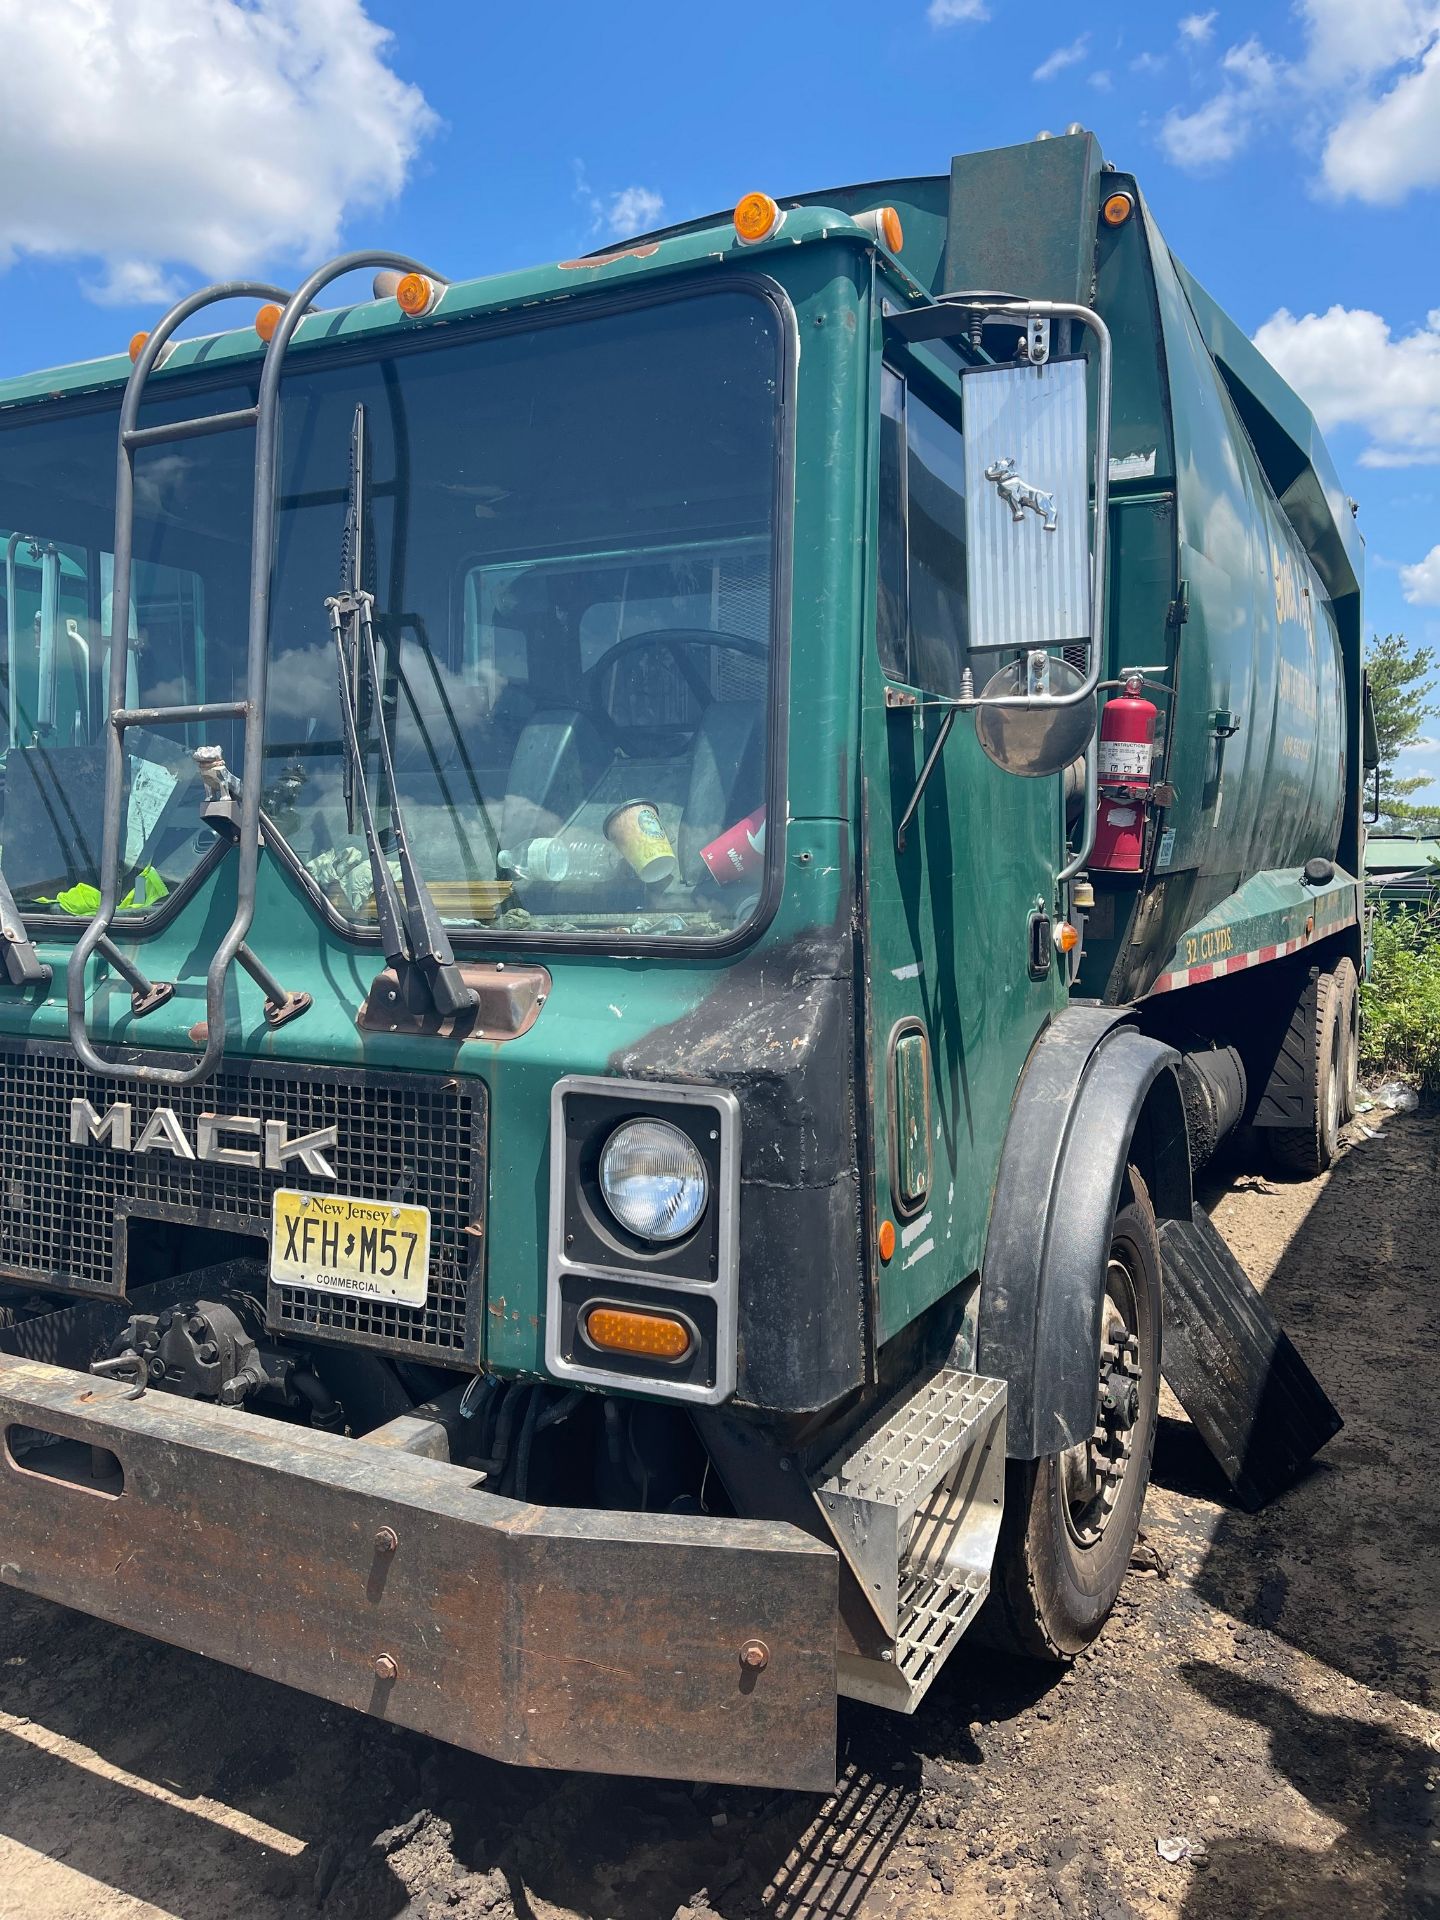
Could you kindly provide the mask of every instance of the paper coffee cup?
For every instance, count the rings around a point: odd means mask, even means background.
[[[700,850],[700,857],[718,885],[727,885],[758,870],[764,862],[766,809],[762,807],[731,826]]]
[[[613,809],[604,822],[604,832],[644,884],[653,885],[672,879],[678,871],[678,862],[654,803],[649,801],[633,800]]]

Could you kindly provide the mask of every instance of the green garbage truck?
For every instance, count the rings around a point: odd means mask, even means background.
[[[230,281],[181,300],[124,354],[0,384],[6,695],[0,868],[0,1581],[511,1763],[825,1789],[832,1783],[839,1695],[911,1711],[964,1635],[1063,1662],[1100,1632],[1125,1577],[1150,1472],[1162,1371],[1246,1502],[1279,1492],[1340,1421],[1196,1201],[1191,1174],[1241,1122],[1299,1173],[1328,1165],[1354,1084],[1364,773],[1360,537],[1310,414],[1162,241],[1136,182],[1078,129],[908,178],[739,204],[592,255],[473,281],[390,252],[345,254],[292,289]],[[373,274],[356,305],[324,305],[327,287]],[[232,331],[195,332],[223,301]]]

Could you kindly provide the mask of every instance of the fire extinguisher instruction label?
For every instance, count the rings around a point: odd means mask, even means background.
[[[1100,775],[1131,779],[1147,779],[1149,775],[1151,748],[1148,743],[1101,739],[1097,745],[1097,770]]]

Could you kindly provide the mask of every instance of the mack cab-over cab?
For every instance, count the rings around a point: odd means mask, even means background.
[[[1191,1169],[1243,1118],[1300,1167],[1327,1162],[1353,1076],[1361,822],[1358,540],[1308,414],[1165,249],[1135,183],[1077,134],[957,160],[945,175],[771,199],[559,265],[467,282],[395,255],[348,254],[289,291],[246,281],[187,298],[123,355],[0,386],[6,732],[0,848],[0,1580],[508,1761],[821,1788],[832,1784],[838,1692],[911,1711],[970,1627],[1027,1655],[1064,1660],[1100,1632],[1124,1577],[1143,1505],[1164,1371],[1245,1498],[1273,1493],[1339,1421],[1192,1198]],[[194,315],[239,298],[256,311],[232,332],[188,338]],[[377,271],[373,300],[320,310],[328,285]]]

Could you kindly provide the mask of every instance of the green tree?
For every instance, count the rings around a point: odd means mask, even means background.
[[[1404,634],[1373,635],[1366,661],[1380,750],[1380,810],[1382,821],[1394,827],[1419,825],[1427,831],[1437,818],[1436,807],[1412,804],[1410,796],[1429,783],[1424,777],[1399,777],[1394,766],[1401,751],[1422,737],[1427,720],[1433,717],[1429,703],[1438,683],[1434,675],[1436,660],[1434,648],[1407,644]]]

